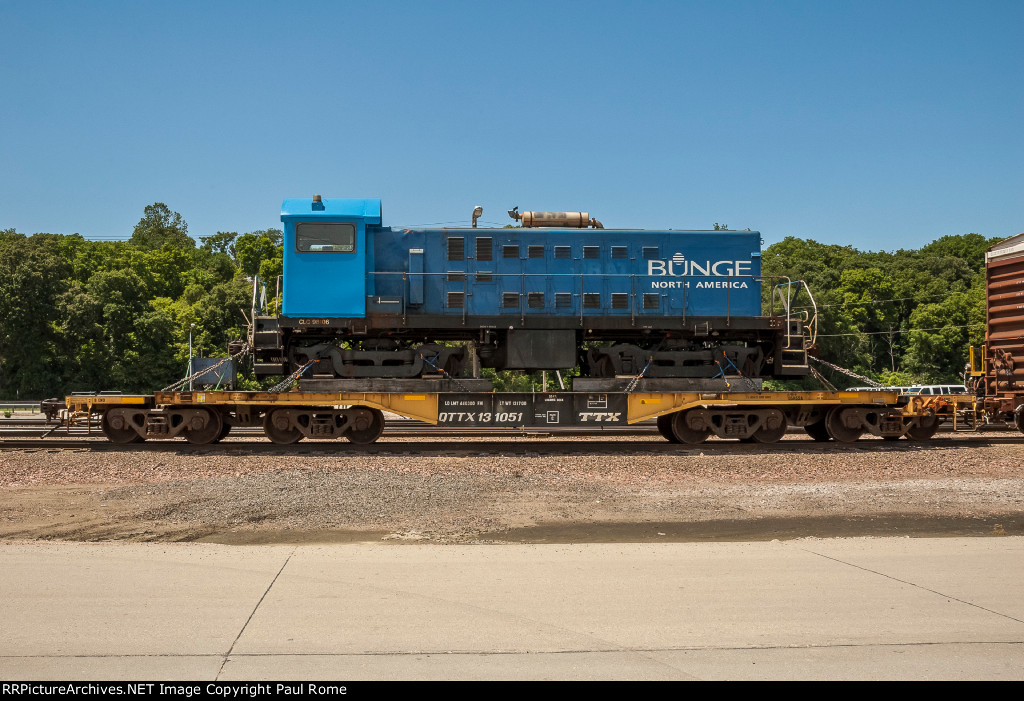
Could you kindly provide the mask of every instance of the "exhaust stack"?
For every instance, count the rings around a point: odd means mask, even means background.
[[[551,227],[570,228],[588,228],[603,229],[601,222],[592,217],[586,212],[540,212],[532,211],[518,212],[518,206],[507,212],[513,220],[521,221],[521,226],[525,228]]]

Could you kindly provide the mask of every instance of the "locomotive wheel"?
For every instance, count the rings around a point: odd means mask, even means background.
[[[189,425],[183,432],[187,442],[191,444],[203,445],[213,443],[220,439],[224,424],[221,414],[214,410],[202,410],[206,415],[205,424],[201,426],[193,425],[202,423],[203,419],[197,415],[189,419]]]
[[[462,360],[453,354],[448,357],[443,369],[446,376],[450,378],[454,378],[460,374],[462,367]]]
[[[287,414],[283,412],[271,411],[266,414],[263,425],[265,434],[273,443],[281,445],[287,445],[295,443],[303,438],[303,434],[296,427],[289,427],[289,422]]]
[[[941,422],[938,417],[934,416],[920,418],[917,424],[910,428],[906,434],[908,439],[916,441],[925,441],[930,439],[936,432]]]
[[[671,428],[672,414],[667,414],[657,417],[657,425],[659,433],[670,442],[674,443],[678,443],[680,442],[675,436]]]
[[[815,442],[825,442],[830,440],[831,436],[828,432],[824,418],[823,418],[815,422],[804,426],[805,431]]]
[[[704,442],[708,437],[710,433],[710,429],[696,430],[691,428],[686,420],[686,416],[689,412],[677,412],[671,415],[672,419],[670,424],[672,432],[676,439],[676,442],[694,445]]]
[[[593,371],[593,376],[596,377],[610,378],[615,376],[615,368],[613,360],[607,355],[600,355],[598,358]]]
[[[113,410],[104,413],[101,419],[101,429],[103,433],[112,443],[121,444],[127,444],[140,443],[144,441],[144,437],[140,435],[128,424],[129,418],[127,415],[119,411],[115,414]]]
[[[354,407],[371,413],[372,417],[368,425],[364,428],[350,430],[345,435],[350,442],[357,444],[369,444],[374,442],[379,438],[383,431],[385,423],[383,413],[377,409],[366,407]]]
[[[838,442],[847,443],[853,443],[862,435],[865,430],[859,416],[855,410],[845,407],[833,407],[826,416],[825,424],[829,434]],[[844,420],[859,424],[855,427],[848,426]]]
[[[768,414],[763,423],[762,427],[755,431],[752,437],[755,442],[762,443],[774,443],[780,440],[785,434],[788,428],[785,414],[781,411],[773,408]]]

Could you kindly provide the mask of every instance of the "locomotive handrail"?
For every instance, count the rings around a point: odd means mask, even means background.
[[[726,284],[726,324],[727,326],[731,325],[731,320],[730,293],[732,288],[732,284]]]
[[[417,276],[442,276],[453,274],[473,275],[484,274],[492,276],[513,277],[525,276],[530,277],[624,277],[642,278],[659,277],[642,274],[626,273],[530,273],[512,272],[447,270],[442,272],[421,272],[413,273],[406,271],[368,271],[366,275]],[[783,276],[765,276],[750,274],[734,275],[693,275],[663,276],[681,280],[692,280],[698,278],[733,279],[744,279],[758,281],[769,279],[777,279]]]
[[[774,306],[775,296],[778,295],[779,300],[783,307],[787,324],[787,344],[791,344],[789,323],[793,317],[792,301],[799,295],[801,291],[805,291],[810,301],[812,312],[804,311],[804,325],[807,330],[807,339],[810,346],[816,345],[818,315],[816,303],[809,287],[805,281],[801,280],[792,281],[788,276],[772,276],[763,279],[782,279],[786,282],[776,284],[773,288],[771,303],[771,311],[774,315]]]
[[[737,280],[741,279],[755,281],[755,282],[770,278],[752,274],[736,275],[697,275],[653,276],[644,274],[604,272],[594,273],[547,273],[502,272],[495,270],[466,271],[462,270],[447,270],[438,272],[378,271],[367,271],[366,276],[404,276],[441,277],[454,274],[463,275],[486,275],[494,277],[540,277],[544,278],[555,277],[601,277],[634,278],[669,277],[674,280],[684,280],[688,281],[700,278]]]
[[[586,317],[583,298],[586,293],[586,279],[630,280],[630,290],[613,294],[629,294],[629,305],[621,311],[628,310],[633,325],[637,323],[638,314],[642,315],[643,307],[637,303],[643,293],[637,291],[637,280],[653,276],[633,273],[544,273],[514,272],[455,270],[447,270],[442,272],[376,271],[367,271],[366,276],[400,277],[403,282],[419,278],[442,278],[453,275],[461,276],[461,280],[451,280],[452,283],[462,283],[463,303],[460,310],[465,324],[467,320],[471,285],[470,276],[487,275],[490,281],[496,278],[519,278],[519,303],[514,310],[519,313],[520,323],[524,323],[528,305],[524,300],[527,296],[527,279],[537,279],[571,278],[580,280],[579,291],[575,293],[579,300],[579,317],[581,325]],[[725,291],[725,317],[727,325],[731,324],[732,317],[731,300],[732,283],[742,279],[758,283],[765,279],[758,275],[680,276],[672,276],[673,281],[681,282],[682,306],[678,314],[684,321],[688,315],[688,284],[696,279],[713,279],[726,282]],[[409,303],[409,288],[404,284],[401,291],[402,313],[406,316]],[[670,308],[663,308],[661,316],[669,316]],[[512,308],[498,307],[512,313]],[[660,300],[668,296],[661,294]]]
[[[258,276],[253,276],[253,286],[251,307],[250,312],[251,314],[248,325],[247,341],[248,345],[253,346],[255,343],[254,339],[255,337],[257,311],[256,299],[257,301],[257,287],[259,283],[259,280]]]

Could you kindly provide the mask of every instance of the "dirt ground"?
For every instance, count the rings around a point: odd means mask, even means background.
[[[599,441],[564,439],[572,445],[522,438],[467,441],[384,440],[373,450],[356,450],[341,442],[336,450],[280,450],[263,443],[230,443],[209,451],[185,446],[159,451],[0,448],[0,540],[147,541],[197,541],[241,544],[335,542],[537,543],[750,540],[867,535],[943,536],[1024,535],[1024,447],[1020,442],[972,441],[951,436],[923,444],[866,439],[848,447],[788,438],[775,446],[738,446],[716,441],[698,447],[650,445],[659,438],[627,438]]]

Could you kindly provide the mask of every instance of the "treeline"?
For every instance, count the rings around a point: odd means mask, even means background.
[[[186,375],[190,337],[195,356],[224,356],[228,341],[244,337],[252,293],[247,276],[258,274],[273,281],[281,270],[281,231],[276,229],[248,233],[220,232],[197,242],[188,235],[186,221],[161,202],[148,206],[128,241],[89,241],[78,235],[36,234],[28,237],[11,230],[0,230],[0,399],[37,399],[80,391],[117,390],[128,392],[153,392]]]
[[[58,397],[74,391],[118,390],[150,393],[186,375],[190,337],[195,356],[224,357],[229,340],[244,338],[252,291],[252,276],[273,282],[281,272],[282,233],[277,228],[247,233],[221,232],[196,240],[189,236],[185,220],[162,203],[149,205],[128,241],[89,241],[78,235],[0,233],[0,399]],[[774,284],[785,279],[806,281],[817,303],[820,357],[886,384],[939,383],[960,378],[970,345],[979,345],[984,339],[984,251],[997,240],[970,234],[943,237],[920,249],[872,252],[789,237],[763,251],[765,314],[771,309]],[[540,374],[499,376],[501,386],[524,391],[539,387]],[[823,370],[838,387],[861,383]],[[805,295],[792,299],[793,309],[811,314]]]
[[[887,385],[927,384],[960,381],[971,345],[979,345],[984,341],[985,321],[984,253],[998,238],[989,239],[973,233],[955,236],[944,236],[918,250],[898,250],[894,252],[862,252],[850,246],[828,245],[791,237],[767,248],[763,256],[764,291],[766,302],[781,277],[805,281],[813,293],[818,313],[818,344],[821,358]],[[863,383],[825,369],[823,373],[839,388]],[[810,314],[806,296],[793,299],[793,308]],[[809,379],[804,385],[808,387],[817,384]]]

